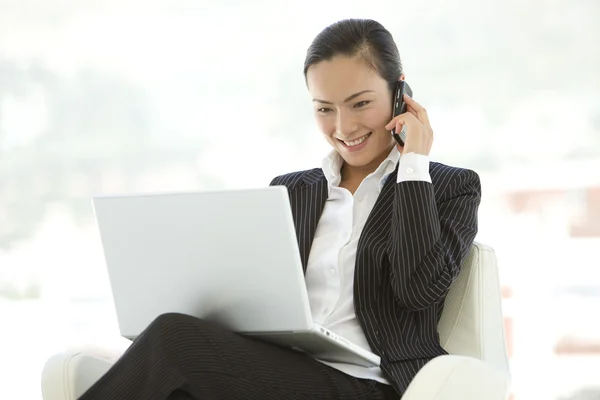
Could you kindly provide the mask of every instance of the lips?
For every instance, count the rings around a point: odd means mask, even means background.
[[[373,132],[370,132],[365,135],[353,140],[349,141],[338,139],[339,140],[344,143],[347,147],[351,148],[357,146],[361,144],[366,140],[367,140],[372,133]]]

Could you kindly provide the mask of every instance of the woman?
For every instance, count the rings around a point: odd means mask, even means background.
[[[115,366],[84,395],[85,399],[398,399],[420,368],[433,358],[445,354],[439,343],[437,327],[445,296],[477,233],[477,212],[480,200],[480,179],[473,171],[451,167],[428,161],[433,135],[425,109],[407,96],[408,112],[391,119],[392,92],[398,80],[404,78],[397,48],[390,33],[377,22],[369,20],[344,20],[328,27],[316,37],[307,52],[304,71],[319,127],[333,149],[321,168],[293,173],[275,178],[271,185],[286,185],[289,192],[313,316],[315,320],[362,347],[381,356],[381,366],[377,368],[316,360],[307,355],[237,335],[199,319],[176,313],[159,316],[131,346]],[[389,130],[405,128],[407,135],[404,147],[397,146]]]

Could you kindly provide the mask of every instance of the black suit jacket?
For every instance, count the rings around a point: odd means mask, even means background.
[[[481,196],[479,176],[473,171],[430,162],[431,183],[419,181],[396,182],[397,170],[390,174],[363,229],[358,244],[354,285],[354,305],[356,316],[374,353],[380,355],[382,370],[398,392],[403,393],[419,369],[434,357],[448,353],[440,346],[437,328],[446,295],[451,284],[458,274],[462,262],[468,254],[477,232],[477,214]],[[322,170],[318,168],[279,176],[270,185],[285,185],[288,190],[303,266],[305,271],[314,234],[328,195],[327,182]]]

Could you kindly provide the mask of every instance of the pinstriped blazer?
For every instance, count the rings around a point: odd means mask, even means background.
[[[354,276],[354,306],[357,319],[373,351],[382,358],[381,369],[399,393],[403,393],[419,369],[434,357],[448,353],[440,346],[437,328],[446,294],[473,242],[478,228],[477,215],[481,197],[480,177],[473,171],[430,162],[431,183],[419,181],[396,182],[397,168],[387,179],[359,238]],[[322,170],[318,168],[284,175],[275,178],[270,184],[287,186],[303,266],[305,271],[314,234],[328,195],[327,182]]]

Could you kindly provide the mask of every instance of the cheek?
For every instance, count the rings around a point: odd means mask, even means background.
[[[333,119],[329,118],[325,118],[317,116],[316,121],[319,128],[324,135],[329,136],[335,131],[335,125]]]
[[[391,119],[391,111],[380,108],[368,110],[368,111],[364,116],[363,123],[372,129],[377,130],[384,130],[386,125]]]

